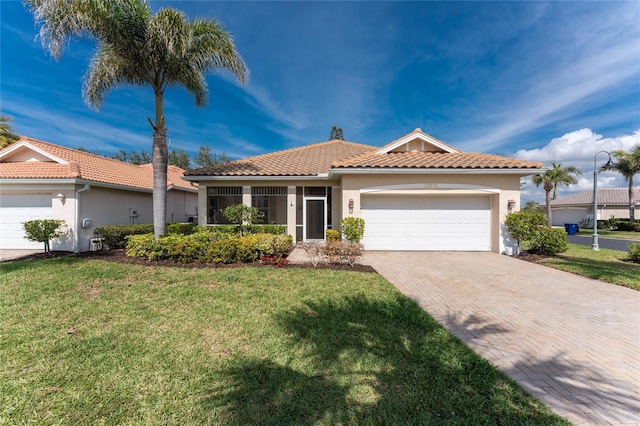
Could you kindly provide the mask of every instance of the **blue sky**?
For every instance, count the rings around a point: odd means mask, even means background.
[[[169,5],[181,9],[190,17],[217,17],[231,33],[252,74],[246,86],[241,86],[226,74],[209,75],[210,99],[206,109],[195,108],[192,98],[182,89],[168,89],[165,102],[170,147],[194,153],[202,143],[236,158],[327,140],[332,125],[342,127],[347,140],[381,146],[419,127],[434,136],[465,151],[511,155],[544,162],[554,161],[583,167],[587,178],[564,194],[588,188],[597,149],[630,149],[640,138],[640,2],[236,2],[179,1],[150,3],[153,9]],[[149,87],[117,89],[108,95],[100,112],[89,109],[82,101],[81,84],[94,45],[87,41],[72,41],[57,63],[42,48],[31,16],[19,1],[1,1],[1,62],[0,101],[3,112],[14,117],[14,129],[19,133],[63,145],[110,153],[120,149],[150,151],[152,136],[146,117],[153,114],[153,95]],[[607,185],[625,186],[618,176],[602,176]],[[524,195],[539,199],[541,190],[524,187]]]

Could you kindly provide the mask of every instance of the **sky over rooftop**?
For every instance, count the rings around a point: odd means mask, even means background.
[[[210,98],[207,109],[196,109],[192,99],[183,89],[171,88],[164,95],[170,147],[194,153],[202,143],[238,158],[327,140],[332,125],[340,126],[349,141],[381,146],[417,127],[463,151],[505,154],[547,163],[553,161],[582,168],[585,175],[576,187],[561,190],[561,196],[592,186],[593,155],[602,149],[630,149],[640,138],[640,2],[228,2],[188,1],[180,2],[150,2],[153,10],[171,5],[182,10],[190,17],[217,17],[231,33],[252,74],[247,85],[242,87],[226,74],[209,75]],[[94,47],[90,41],[71,41],[57,63],[42,49],[33,20],[20,1],[1,1],[1,63],[0,100],[3,112],[13,117],[16,132],[73,148],[81,147],[109,154],[120,150],[150,150],[153,135],[145,117],[153,115],[153,95],[150,87],[117,89],[108,95],[100,112],[89,109],[81,99],[82,78]],[[523,199],[543,200],[544,191],[524,186]],[[601,185],[625,186],[619,175],[603,174]]]

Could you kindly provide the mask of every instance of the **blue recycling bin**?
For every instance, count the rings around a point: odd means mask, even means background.
[[[578,228],[578,224],[570,223],[566,223],[564,224],[565,228],[565,232],[566,231],[568,235],[574,235],[578,232],[579,226]]]

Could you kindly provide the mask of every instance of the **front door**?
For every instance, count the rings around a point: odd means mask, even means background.
[[[325,197],[319,198],[305,198],[304,209],[304,241],[315,240],[325,240],[325,230],[327,225],[326,216],[326,210],[327,206]]]

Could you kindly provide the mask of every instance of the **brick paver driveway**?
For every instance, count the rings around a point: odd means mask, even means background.
[[[575,424],[640,424],[640,292],[581,277],[494,253],[410,252],[367,252],[364,259],[405,294],[415,300],[437,320],[476,351],[517,381],[528,391]]]

